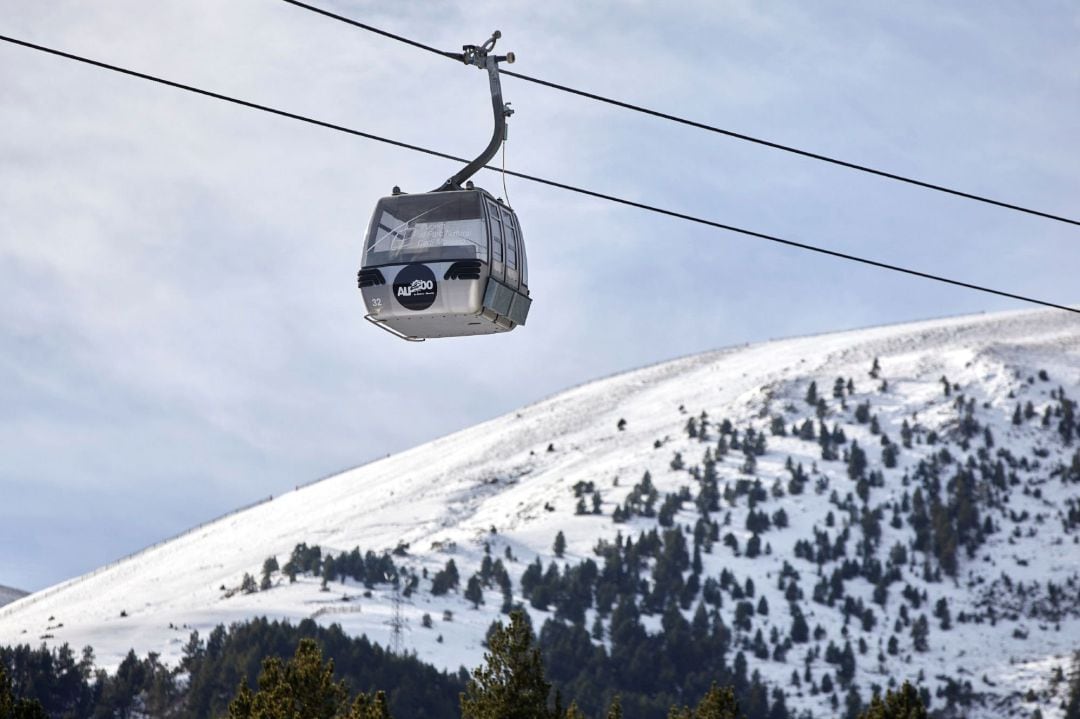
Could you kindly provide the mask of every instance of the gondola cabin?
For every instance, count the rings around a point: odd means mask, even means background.
[[[472,188],[413,194],[396,193],[378,200],[366,237],[358,280],[367,310],[366,319],[399,336],[410,340],[507,332],[525,323],[530,307],[526,253],[517,218],[513,210],[481,188]]]

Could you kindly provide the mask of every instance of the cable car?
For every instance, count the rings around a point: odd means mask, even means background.
[[[391,195],[378,200],[366,236],[358,282],[367,309],[366,320],[404,340],[419,341],[429,338],[503,333],[525,324],[531,304],[525,247],[518,218],[508,205],[467,179],[491,160],[506,137],[506,118],[514,112],[503,102],[497,64],[502,61],[514,62],[513,52],[501,57],[490,53],[500,35],[498,31],[482,46],[467,45],[454,57],[488,71],[495,124],[493,136],[484,152],[433,192],[408,194],[395,187]]]

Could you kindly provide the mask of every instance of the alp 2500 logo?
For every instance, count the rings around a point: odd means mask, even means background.
[[[410,264],[398,273],[393,284],[393,290],[394,296],[401,305],[408,309],[418,311],[427,309],[433,304],[437,296],[437,286],[436,279],[432,271],[426,266],[422,264]]]

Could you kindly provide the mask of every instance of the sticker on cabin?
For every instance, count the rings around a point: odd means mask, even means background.
[[[398,273],[393,284],[393,293],[398,302],[407,309],[418,311],[427,309],[433,304],[437,296],[437,285],[435,275],[425,264],[410,264]]]

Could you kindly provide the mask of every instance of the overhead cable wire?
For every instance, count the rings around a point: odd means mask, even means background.
[[[792,154],[911,185],[1002,208],[1080,227],[1080,220],[1031,208],[888,171],[723,128],[683,117],[505,69],[500,68],[499,72],[504,75],[621,108]],[[282,0],[289,4],[414,47],[451,59],[456,59],[452,54],[408,38],[323,9],[298,0]]]
[[[525,180],[679,219],[833,257],[973,290],[1078,314],[1080,309],[1061,304],[930,273],[751,230],[561,182],[511,170],[505,170],[505,174]],[[174,81],[7,36],[0,35],[2,41],[96,67],[237,105],[394,146],[461,163],[468,163],[465,158],[352,128]],[[501,172],[498,166],[485,165],[485,169]]]

